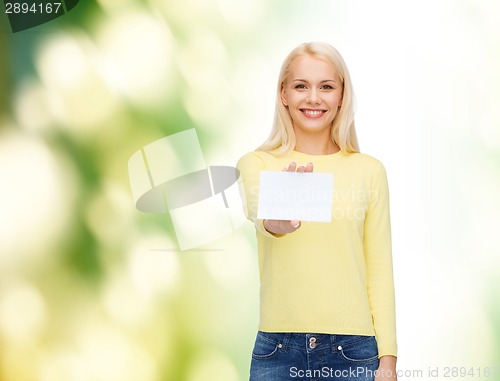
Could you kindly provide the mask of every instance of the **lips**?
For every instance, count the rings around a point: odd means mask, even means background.
[[[326,112],[326,110],[318,109],[300,109],[301,112],[308,118],[312,119],[316,119],[322,117]]]

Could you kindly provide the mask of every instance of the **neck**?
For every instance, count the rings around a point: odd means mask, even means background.
[[[314,155],[325,155],[337,153],[340,149],[331,139],[329,130],[326,130],[326,134],[323,132],[315,134],[305,134],[301,131],[296,131],[296,142],[295,151],[307,154]]]

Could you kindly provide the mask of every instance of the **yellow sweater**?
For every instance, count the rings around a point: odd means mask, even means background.
[[[260,278],[260,330],[271,332],[303,332],[362,335],[376,335],[380,355],[397,355],[395,312],[388,188],[385,169],[379,161],[368,155],[359,153],[347,154],[342,151],[329,155],[310,155],[294,151],[286,157],[276,157],[261,150],[245,154],[236,165],[241,174],[240,185],[244,195],[245,210],[248,218],[255,223],[258,247]],[[295,232],[280,236],[275,236],[266,231],[261,220],[257,219],[260,172],[264,170],[280,171],[294,160],[298,166],[314,163],[314,172],[334,173],[333,219],[331,223],[306,222]]]

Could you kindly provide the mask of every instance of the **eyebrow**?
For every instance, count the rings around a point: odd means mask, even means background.
[[[326,79],[328,80],[323,80],[318,83],[324,83],[329,82],[338,83],[335,80],[331,79]],[[304,82],[308,83],[308,81],[304,79],[295,79],[291,81],[294,82]]]

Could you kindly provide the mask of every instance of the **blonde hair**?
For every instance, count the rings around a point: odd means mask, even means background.
[[[283,104],[281,98],[282,87],[286,82],[291,63],[297,58],[301,56],[308,55],[314,58],[323,60],[332,65],[341,79],[343,86],[343,94],[341,106],[336,116],[333,121],[331,131],[331,140],[344,152],[359,152],[359,147],[355,130],[354,119],[354,96],[349,72],[345,63],[339,52],[335,48],[328,44],[320,42],[310,42],[301,44],[291,51],[282,64],[278,82],[274,121],[271,133],[268,139],[256,150],[267,151],[272,151],[277,150],[273,153],[278,156],[286,155],[295,148],[296,140],[291,117],[287,108]]]

